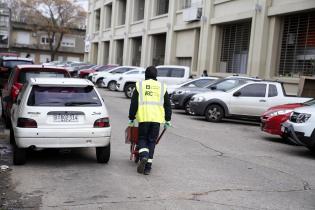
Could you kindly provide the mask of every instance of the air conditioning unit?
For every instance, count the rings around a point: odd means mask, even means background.
[[[186,22],[190,22],[200,20],[200,19],[202,15],[202,8],[195,7],[191,7],[191,8],[184,9],[183,12],[183,21]]]

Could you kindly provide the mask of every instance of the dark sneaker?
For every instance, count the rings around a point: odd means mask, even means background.
[[[137,168],[137,172],[143,174],[145,169],[146,163],[147,165],[148,159],[146,158],[142,158],[144,159],[141,159],[139,164]]]
[[[145,168],[144,173],[144,175],[149,175],[151,171],[151,168]]]

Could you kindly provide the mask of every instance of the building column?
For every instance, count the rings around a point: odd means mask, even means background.
[[[203,5],[202,7],[204,11],[203,10],[203,15],[201,18],[200,36],[199,45],[198,56],[197,67],[196,71],[197,75],[201,75],[203,70],[207,69],[208,73],[213,73],[214,69],[210,67],[210,53],[212,45],[211,38],[212,28],[210,22],[211,18],[213,15],[213,2],[211,1],[203,1]]]
[[[175,54],[176,46],[176,32],[174,32],[174,26],[176,22],[175,17],[176,19],[177,1],[169,1],[168,21],[167,26],[166,24],[167,30],[165,48],[165,54],[164,63],[165,65],[174,64],[176,63],[176,58]]]
[[[252,27],[251,32],[250,47],[248,57],[247,74],[251,76],[265,77],[267,52],[269,32],[269,25],[268,8],[271,4],[271,0],[258,0],[255,6],[255,13],[252,19]]]

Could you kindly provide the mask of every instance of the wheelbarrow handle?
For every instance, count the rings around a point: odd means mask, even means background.
[[[158,144],[164,134],[167,129],[168,128],[164,128],[159,136],[156,141],[156,144]]]

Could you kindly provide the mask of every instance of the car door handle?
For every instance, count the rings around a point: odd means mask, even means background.
[[[265,99],[261,99],[261,100],[258,101],[260,102],[266,102],[266,100]]]

